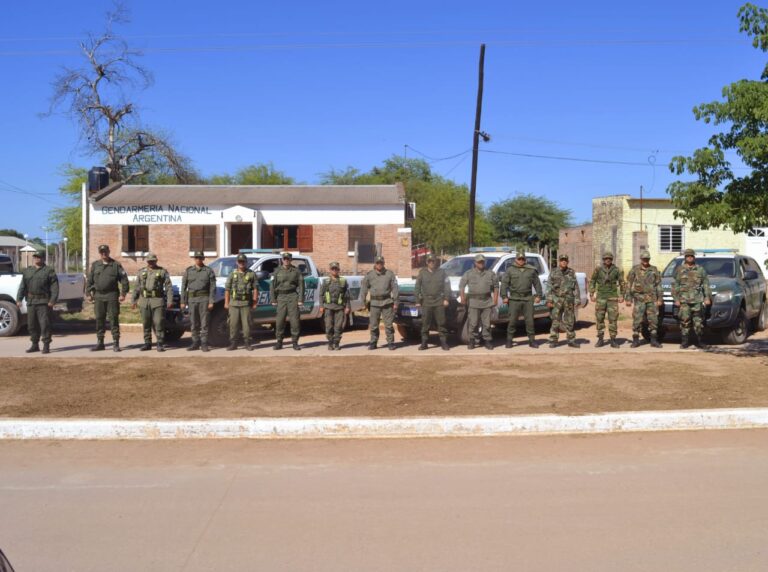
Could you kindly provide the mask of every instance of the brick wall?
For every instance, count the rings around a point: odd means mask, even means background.
[[[629,270],[622,265],[624,249],[631,253],[631,240],[627,245],[624,239],[624,221],[629,195],[617,195],[606,197],[600,197],[592,199],[593,215],[593,248],[592,267],[600,266],[603,253],[610,250],[613,254],[615,263],[625,271]]]
[[[569,257],[569,266],[577,272],[591,273],[593,269],[593,234],[592,223],[559,230],[558,254],[567,254]]]

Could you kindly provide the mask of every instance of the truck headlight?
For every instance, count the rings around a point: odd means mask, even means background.
[[[733,291],[726,291],[717,293],[713,297],[713,303],[725,303],[731,301],[734,295]]]

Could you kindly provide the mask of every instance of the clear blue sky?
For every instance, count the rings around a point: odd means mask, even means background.
[[[485,95],[482,128],[494,137],[484,150],[646,164],[656,149],[656,167],[576,162],[481,153],[477,197],[484,205],[521,193],[544,195],[573,211],[574,222],[590,220],[592,196],[637,192],[642,184],[651,196],[663,196],[671,177],[665,165],[674,154],[687,153],[704,143],[712,128],[696,122],[691,111],[694,104],[719,98],[723,85],[740,78],[758,78],[766,58],[739,32],[736,14],[742,0],[618,2],[614,1],[486,2],[253,2],[242,0],[215,3],[198,0],[176,3],[131,1],[132,22],[120,29],[132,45],[145,49],[144,65],[155,74],[155,85],[137,96],[145,123],[166,129],[204,175],[233,171],[250,163],[269,162],[304,183],[317,182],[321,173],[350,166],[366,170],[409,145],[408,156],[446,157],[471,148],[479,43],[487,43]],[[0,22],[0,68],[4,79],[0,94],[0,225],[40,236],[50,207],[62,179],[58,171],[65,162],[88,167],[98,163],[79,149],[76,126],[63,117],[39,118],[47,108],[51,81],[60,66],[78,64],[77,39],[89,30],[100,31],[109,2],[6,2]],[[435,162],[434,169],[460,182],[469,182],[470,156]],[[36,197],[7,190],[53,194]]]

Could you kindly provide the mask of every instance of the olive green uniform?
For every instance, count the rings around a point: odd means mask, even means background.
[[[479,343],[479,336],[478,327],[482,327],[482,337],[488,343],[492,342],[491,325],[491,316],[494,305],[493,294],[498,288],[498,282],[496,273],[487,269],[481,271],[476,268],[472,268],[463,274],[459,286],[459,292],[464,292],[466,287],[467,315],[470,343]]]
[[[501,280],[500,295],[504,298],[508,299],[509,319],[507,330],[507,342],[512,343],[518,317],[522,314],[525,320],[526,332],[530,341],[534,340],[535,333],[534,318],[534,302],[533,289],[537,298],[542,298],[542,287],[537,270],[533,266],[526,264],[520,266],[513,264],[508,267]]]
[[[241,271],[237,267],[227,278],[225,289],[230,294],[228,315],[230,344],[235,344],[242,329],[243,342],[246,346],[250,345],[251,335],[251,312],[254,289],[256,288],[254,272],[248,269]]]
[[[206,265],[199,266],[193,265],[186,269],[182,277],[181,296],[181,303],[186,305],[189,309],[191,336],[194,345],[208,345],[208,331],[210,312],[207,307],[215,302],[216,280],[214,271]]]
[[[551,326],[549,338],[550,342],[558,342],[561,325],[565,329],[567,340],[571,341],[575,340],[575,304],[581,295],[575,271],[571,268],[562,270],[559,266],[551,271],[547,283],[547,300],[553,305],[550,312]]]
[[[446,322],[446,309],[444,303],[450,300],[451,293],[450,282],[444,270],[438,268],[432,271],[428,268],[422,268],[416,280],[414,293],[417,302],[421,307],[422,318],[421,331],[421,338],[423,343],[427,343],[433,320],[438,330],[441,342],[446,342],[448,333]]]
[[[145,344],[151,344],[152,330],[154,329],[158,345],[164,345],[165,327],[165,313],[168,302],[173,300],[173,291],[169,274],[163,267],[152,268],[146,267],[139,271],[132,297],[133,304],[138,304],[139,309],[142,320],[144,339]]]
[[[691,267],[682,263],[675,271],[671,291],[673,300],[680,304],[679,315],[682,343],[687,345],[689,338],[691,326],[700,342],[703,333],[703,302],[711,298],[711,290],[707,274],[704,268],[694,263]]]
[[[382,273],[375,269],[368,272],[363,278],[361,288],[361,296],[365,300],[368,293],[370,293],[369,319],[370,341],[372,345],[377,344],[379,337],[379,327],[380,321],[384,322],[386,339],[388,344],[394,344],[394,305],[399,295],[399,290],[396,276],[391,270],[384,268]]]
[[[608,267],[602,265],[594,270],[589,283],[589,293],[596,296],[595,311],[598,337],[602,338],[605,330],[605,320],[607,315],[609,334],[612,339],[617,337],[619,309],[618,304],[625,288],[623,273],[616,265],[612,264]]]
[[[304,278],[299,270],[294,265],[285,266],[281,265],[278,269],[274,271],[270,285],[270,298],[273,304],[277,302],[277,309],[275,330],[277,343],[283,341],[285,330],[286,320],[290,322],[291,338],[293,343],[298,343],[300,332],[300,309],[298,305],[299,301],[304,302],[305,290]]]
[[[105,322],[108,317],[110,322],[113,341],[119,343],[120,335],[119,320],[120,306],[119,297],[128,295],[129,285],[128,277],[121,264],[111,258],[107,263],[97,260],[92,263],[87,282],[87,293],[94,298],[94,309],[96,322],[97,338],[99,343],[103,343],[105,332]]]
[[[58,277],[55,270],[51,267],[44,264],[40,267],[32,266],[24,268],[16,299],[20,304],[26,297],[27,303],[27,324],[32,344],[38,344],[41,339],[45,345],[51,343],[51,310],[48,304],[55,304],[58,299],[59,291]]]
[[[321,283],[319,296],[324,310],[324,319],[326,336],[329,342],[337,347],[340,342],[344,325],[345,309],[351,309],[351,305],[348,286],[346,279],[340,276],[337,278],[331,277]]]

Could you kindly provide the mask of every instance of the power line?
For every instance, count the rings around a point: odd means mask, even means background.
[[[53,201],[42,195],[56,195],[56,193],[40,193],[27,190],[7,182],[0,179],[0,184],[1,184],[8,188],[0,187],[0,192],[8,192],[30,196],[57,206],[64,206],[63,203]]]
[[[470,149],[451,155],[444,157],[440,157],[438,158],[430,156],[416,149],[411,146],[406,144],[405,148],[413,151],[432,162],[432,163],[437,162],[448,160],[459,157],[466,154],[471,152],[472,150]]]
[[[571,157],[564,156],[544,155],[535,154],[504,151],[500,151],[485,149],[480,149],[481,152],[488,153],[521,157],[543,159],[580,162],[606,164],[610,164],[632,166],[655,167],[655,163],[647,162],[620,161],[604,159],[595,159]]]

